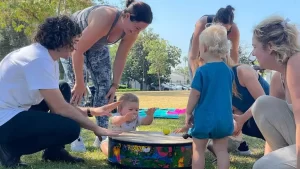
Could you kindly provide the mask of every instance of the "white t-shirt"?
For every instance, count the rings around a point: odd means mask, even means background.
[[[115,130],[124,131],[122,132],[136,131],[136,127],[140,126],[143,118],[139,116],[136,119],[131,122],[126,122],[124,123],[120,126],[115,125],[111,124],[111,123],[110,121],[109,127],[110,129]],[[122,116],[118,113],[114,113],[113,116]]]
[[[39,104],[43,99],[38,89],[59,89],[59,67],[58,62],[53,60],[46,48],[39,44],[35,43],[12,52],[7,55],[0,63],[0,127],[16,115],[21,112],[27,110],[33,105]]]

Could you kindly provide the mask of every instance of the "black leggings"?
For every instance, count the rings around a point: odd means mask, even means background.
[[[75,140],[79,137],[80,129],[79,124],[72,120],[68,118],[52,113],[48,113],[49,108],[44,100],[40,104],[33,106],[27,111],[21,112],[6,123],[0,127],[0,144],[5,145],[11,153],[22,156],[20,155],[32,154],[47,148],[50,149],[59,149],[64,148],[64,145],[70,143]],[[68,84],[64,82],[60,82],[59,87],[65,99],[69,102],[71,95],[71,90]]]
[[[242,133],[249,136],[259,138],[265,140],[256,123],[253,117],[252,117],[243,125],[242,129]]]

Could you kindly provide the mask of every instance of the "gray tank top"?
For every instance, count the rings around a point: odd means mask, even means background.
[[[102,6],[109,6],[107,5],[95,5],[97,6],[92,6],[79,11],[75,12],[71,17],[74,21],[78,23],[81,30],[82,32],[88,25],[88,17],[91,12],[95,9]],[[118,12],[114,21],[108,33],[96,42],[89,50],[95,50],[99,49],[104,46],[114,44],[118,42],[120,40],[125,36],[125,32],[122,33],[121,37],[114,42],[110,43],[108,42],[108,38],[110,33],[116,24],[118,20],[121,15],[121,11],[118,10]]]

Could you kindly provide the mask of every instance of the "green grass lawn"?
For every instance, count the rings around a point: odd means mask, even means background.
[[[74,155],[82,157],[87,161],[83,164],[78,164],[74,165],[61,163],[47,163],[41,162],[41,152],[35,154],[22,157],[22,160],[30,165],[32,169],[89,169],[93,168],[98,169],[113,169],[116,167],[112,167],[107,164],[105,156],[96,148],[92,147],[95,137],[92,132],[86,130],[82,130],[82,135],[85,141],[85,144],[87,148],[87,153],[71,153]],[[189,93],[188,91],[174,91],[170,92],[133,92],[140,97],[140,108],[158,107],[161,108],[185,108],[187,101]],[[245,136],[244,139],[248,142],[250,149],[252,152],[252,156],[242,156],[232,153],[231,154],[231,169],[250,169],[256,160],[263,155],[263,142],[257,139],[252,138]],[[180,119],[155,119],[152,125],[139,127],[139,130],[148,131],[161,131],[161,126],[167,126],[172,130],[182,125],[185,117],[180,117]],[[213,159],[210,153],[207,153],[206,157],[206,169],[212,169],[217,167],[210,163]],[[67,149],[70,150],[70,145],[67,145]],[[118,96],[122,93],[117,93]],[[22,144],[21,140],[19,144]],[[1,169],[4,167],[0,167]]]

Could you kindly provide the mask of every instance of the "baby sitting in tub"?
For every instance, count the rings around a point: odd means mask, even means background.
[[[117,130],[127,132],[132,131],[136,131],[136,128],[141,125],[148,125],[152,124],[154,117],[155,108],[151,108],[146,111],[146,117],[140,117],[139,114],[139,100],[137,96],[131,93],[125,93],[120,97],[118,101],[122,102],[121,103],[118,107],[118,112],[114,114],[113,115],[110,120],[109,124],[109,128],[113,130]],[[108,138],[104,140],[101,143],[100,147],[102,152],[107,156],[108,156]]]

